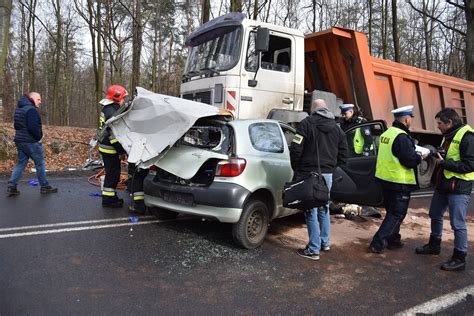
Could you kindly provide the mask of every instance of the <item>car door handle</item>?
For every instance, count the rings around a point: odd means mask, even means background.
[[[294,99],[290,97],[286,97],[282,99],[282,102],[285,104],[291,104],[295,101],[292,100]]]

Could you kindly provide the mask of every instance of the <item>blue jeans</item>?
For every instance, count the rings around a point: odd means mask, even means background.
[[[16,186],[20,180],[23,172],[30,158],[34,161],[37,175],[38,181],[41,187],[48,186],[49,184],[46,178],[46,170],[45,164],[43,147],[41,143],[16,143],[17,151],[17,163],[8,182],[9,186]]]
[[[321,247],[329,246],[330,242],[330,224],[329,203],[324,206],[317,208],[313,208],[305,211],[305,218],[307,226],[309,238],[308,247],[311,253],[315,254],[319,254]],[[332,182],[332,173],[323,173],[328,189],[331,190]]]
[[[470,195],[458,194],[445,194],[441,193],[436,190],[432,198],[429,213],[431,220],[431,236],[441,240],[443,227],[443,216],[447,208],[449,208],[449,216],[451,227],[454,232],[454,246],[458,251],[467,252],[468,246],[467,231],[465,219],[470,201]]]
[[[387,245],[392,244],[399,243],[401,239],[400,230],[400,226],[406,216],[411,195],[410,192],[402,192],[387,190],[383,190],[384,204],[386,210],[386,214],[384,219],[376,234],[374,236],[371,245],[373,247],[380,251],[384,249]]]

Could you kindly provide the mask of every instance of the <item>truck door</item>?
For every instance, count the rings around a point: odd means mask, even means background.
[[[345,166],[338,167],[333,174],[333,182],[331,192],[331,199],[338,202],[375,206],[381,206],[383,202],[383,198],[381,186],[375,181],[375,172],[376,160],[378,151],[379,137],[387,128],[384,121],[379,120],[360,124],[353,127],[346,132],[347,141],[353,144],[349,153],[349,157]]]
[[[295,94],[295,41],[293,36],[273,31],[270,31],[269,44],[269,48],[268,52],[262,53],[260,65],[256,78],[258,84],[254,87],[249,86],[248,80],[253,79],[258,65],[258,55],[255,50],[256,31],[252,30],[249,34],[245,56],[245,62],[242,69],[241,76],[241,85],[240,106],[238,114],[240,118],[265,118],[272,108],[293,109]]]

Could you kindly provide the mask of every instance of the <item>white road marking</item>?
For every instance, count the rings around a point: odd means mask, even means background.
[[[67,232],[90,230],[109,228],[128,226],[143,225],[166,222],[170,220],[152,220],[150,221],[145,221],[132,223],[132,222],[125,223],[121,223],[102,225],[89,226],[77,227],[65,228],[48,230],[44,230],[27,232],[6,234],[0,234],[0,239],[20,237],[27,236],[39,235],[60,233]]]
[[[474,285],[471,285],[464,288],[454,292],[445,295],[434,299],[401,312],[395,314],[396,316],[415,315],[420,313],[423,314],[433,314],[444,310],[461,302],[465,300],[468,295],[474,295]]]
[[[122,221],[129,221],[129,217],[124,217],[120,218],[115,218],[95,220],[84,221],[70,222],[59,223],[47,224],[27,226],[12,227],[6,228],[1,228],[0,233],[2,232],[22,230],[37,229],[55,227],[82,225],[101,223],[113,222]],[[153,216],[139,216],[137,218],[141,219],[145,219],[156,218]]]

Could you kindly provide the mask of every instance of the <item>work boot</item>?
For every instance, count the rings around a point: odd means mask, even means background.
[[[18,191],[17,186],[8,186],[7,191],[7,197],[9,197],[16,196],[20,194],[20,191]]]
[[[466,263],[465,260],[467,253],[468,252],[463,252],[456,249],[454,249],[453,254],[451,259],[445,262],[440,266],[441,270],[450,271],[461,271],[465,270]]]
[[[405,243],[403,243],[399,240],[397,241],[396,241],[388,243],[386,248],[390,250],[395,250],[403,248],[404,244]]]
[[[112,208],[122,208],[124,202],[123,199],[119,199],[119,198],[115,196],[116,197],[103,197],[102,201],[102,205],[103,207]]]
[[[58,189],[57,188],[53,188],[53,187],[49,185],[47,186],[41,187],[40,189],[40,193],[42,194],[57,193],[58,191]]]
[[[416,254],[429,255],[439,255],[440,253],[441,239],[430,236],[429,243],[421,247],[416,247],[415,252]]]
[[[147,210],[146,206],[143,201],[135,201],[130,205],[129,206],[129,213],[135,215],[145,215]]]

